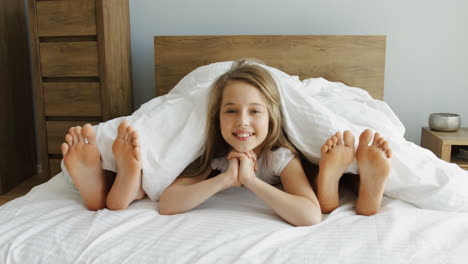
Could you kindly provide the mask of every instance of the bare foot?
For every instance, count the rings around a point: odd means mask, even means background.
[[[145,194],[141,186],[142,175],[141,168],[141,157],[140,146],[138,140],[138,133],[129,126],[127,121],[123,121],[118,128],[118,134],[113,144],[112,148],[117,164],[117,176],[107,198],[107,207],[112,210],[120,210],[128,208],[129,204],[134,201],[144,198]]]
[[[71,176],[72,180],[82,196],[85,206],[90,210],[99,210],[105,208],[106,196],[106,189],[107,187],[104,172],[101,166],[100,153],[96,143],[96,136],[91,124],[87,124],[82,128],[79,126],[70,128],[68,133],[65,137],[65,142],[61,144],[61,149],[65,166]]]
[[[343,140],[340,132],[337,132],[335,135],[328,139],[321,149],[321,157],[319,163],[319,172],[317,178],[317,194],[320,204],[323,213],[329,213],[339,206],[339,181],[345,170],[353,161],[355,156],[354,143],[354,137],[350,131],[346,130],[343,134]]]
[[[369,146],[372,136],[372,131],[367,128],[360,136],[360,140],[356,155],[357,162],[359,168],[360,182],[358,198],[356,204],[356,213],[363,215],[372,215],[378,212],[381,202],[386,182],[390,172],[390,160],[392,153],[387,141],[377,133],[375,133],[372,144]]]

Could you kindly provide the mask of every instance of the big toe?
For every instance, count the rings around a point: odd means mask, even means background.
[[[86,124],[85,126],[84,124],[82,131],[83,135],[90,144],[95,144],[96,142],[96,136],[94,130],[90,124]]]
[[[125,139],[127,134],[127,130],[129,126],[128,122],[125,120],[121,122],[118,127],[118,133],[117,137],[120,139]]]
[[[372,131],[369,129],[367,129],[361,133],[359,140],[359,145],[360,147],[364,146],[368,146],[372,138]]]

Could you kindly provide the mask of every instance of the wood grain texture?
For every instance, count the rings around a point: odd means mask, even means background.
[[[442,144],[443,144],[442,140],[432,133],[431,132],[430,130],[426,128],[422,128],[421,133],[421,147],[423,147],[432,151],[437,157],[441,158],[442,148]]]
[[[332,81],[340,81],[348,85],[365,89],[376,99],[383,99],[386,40],[386,36],[313,36],[309,35],[299,36],[281,36],[158,36],[154,37],[155,53],[155,69],[156,89],[158,96],[166,93],[186,74],[200,66],[215,62],[233,60],[251,57],[262,60],[268,65],[279,69],[291,75],[297,75],[302,79],[317,77],[322,77]]]
[[[423,128],[426,132],[431,134],[435,136],[444,142],[444,144],[461,145],[468,145],[468,127],[462,127],[457,130],[458,131],[452,132],[444,132],[431,130],[430,128]]]
[[[68,132],[70,127],[77,126],[82,126],[88,123],[93,125],[97,124],[96,122],[74,121],[46,121],[47,137],[48,154],[61,154],[61,145],[64,141],[64,137]]]
[[[42,74],[43,77],[90,77],[99,76],[97,47],[97,43],[92,41],[87,42],[52,42],[40,43],[40,54]]]
[[[43,85],[42,83],[41,62],[39,44],[39,38],[37,30],[36,4],[36,0],[28,0],[29,33],[29,36],[31,48],[31,58],[32,80],[32,84],[34,91],[34,101],[38,136],[37,137],[38,141],[37,144],[41,162],[41,166],[42,172],[38,175],[41,179],[45,180],[49,179],[49,168],[47,146],[47,137],[45,127],[45,120],[42,89]]]
[[[130,30],[129,19],[129,5],[128,0],[121,0],[117,1],[109,0],[96,0],[97,16],[97,25],[100,68],[101,86],[105,88],[100,91],[102,92],[103,106],[102,112],[104,120],[130,114],[133,110],[133,95],[132,82],[131,59]]]
[[[39,141],[43,172],[43,176],[47,178],[56,171],[49,172],[49,166],[56,165],[51,159],[58,159],[60,152],[60,145],[67,130],[70,125],[84,124],[86,120],[105,121],[115,117],[131,114],[133,107],[133,97],[131,81],[130,32],[128,0],[29,0],[31,50],[33,55],[33,75],[36,97],[35,101],[39,136]],[[62,128],[59,123],[53,122],[62,122]]]
[[[32,94],[31,84],[29,78],[30,73],[29,62],[29,52],[27,34],[27,22],[24,3],[23,1],[1,1],[0,4],[0,81],[0,194],[7,192],[25,179],[30,177],[36,173],[35,141],[33,113]]]
[[[460,148],[468,149],[468,127],[463,127],[455,132],[446,132],[434,131],[427,127],[423,127],[421,131],[421,146],[430,150],[439,158],[448,162],[456,163],[458,165],[462,168],[468,170],[468,160],[460,158],[457,156]]]
[[[79,36],[96,35],[95,0],[74,0],[72,1],[37,1],[37,13],[38,35],[42,37],[47,36]]]
[[[44,100],[45,114],[48,116],[81,116],[79,117],[88,116],[101,116],[100,91],[100,87],[99,83],[81,82],[46,82],[43,87],[44,93]]]

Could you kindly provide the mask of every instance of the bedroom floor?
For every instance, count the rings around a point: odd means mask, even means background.
[[[40,184],[44,182],[44,180],[40,178],[40,175],[35,175],[30,178],[26,180],[14,188],[9,192],[3,195],[0,195],[0,206],[12,200],[24,195],[30,191],[33,187]]]

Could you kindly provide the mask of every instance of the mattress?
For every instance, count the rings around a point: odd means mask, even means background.
[[[384,197],[380,212],[372,216],[361,216],[354,213],[355,194],[344,189],[338,208],[328,215],[323,215],[322,223],[309,227],[294,227],[285,222],[270,208],[251,192],[243,187],[228,189],[213,196],[207,201],[189,212],[175,215],[159,215],[157,202],[146,199],[132,203],[127,210],[118,211],[102,210],[96,212],[85,209],[76,187],[61,172],[49,181],[32,189],[29,193],[0,207],[0,263],[465,263],[468,258],[468,214],[421,209],[402,201]]]

